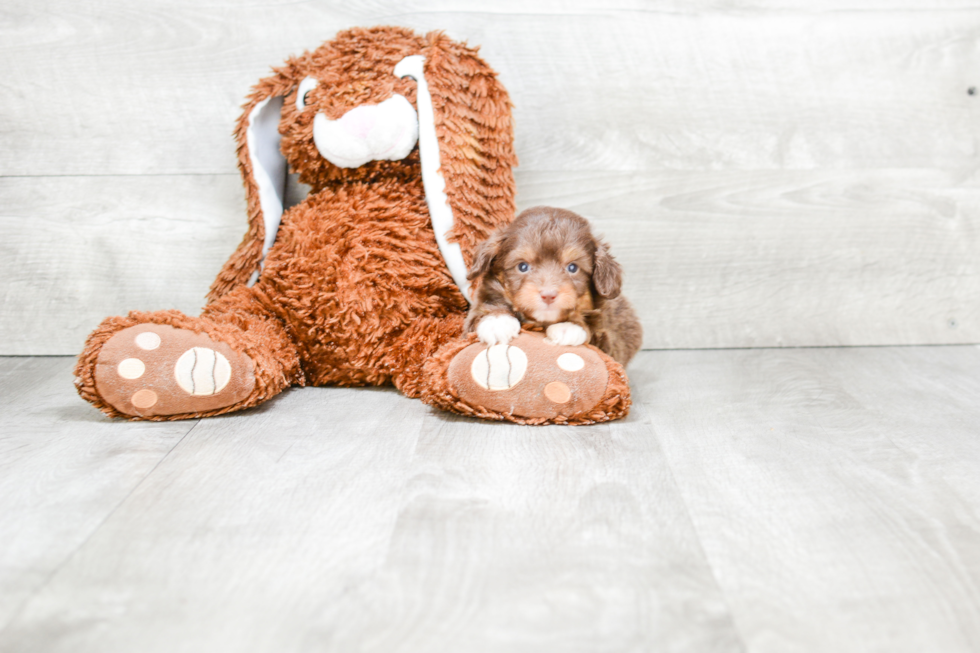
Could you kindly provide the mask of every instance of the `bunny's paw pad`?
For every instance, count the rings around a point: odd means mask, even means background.
[[[121,330],[108,340],[99,353],[96,365],[95,378],[97,390],[104,400],[121,413],[136,417],[162,416],[197,413],[216,410],[233,405],[247,398],[255,386],[254,365],[251,359],[234,351],[226,343],[213,340],[205,334],[158,324],[142,324]]]
[[[597,353],[588,347],[555,345],[545,341],[541,334],[525,332],[509,343],[489,346],[477,342],[464,349],[453,358],[448,371],[450,384],[464,403],[503,414],[533,419],[573,418],[589,411],[602,399],[608,383],[608,368]]]

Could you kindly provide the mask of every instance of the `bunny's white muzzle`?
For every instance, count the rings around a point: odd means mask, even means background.
[[[416,111],[405,97],[396,94],[379,104],[359,106],[349,111],[337,120],[329,120],[321,112],[314,117],[313,134],[315,144],[321,155],[331,163],[341,168],[355,168],[375,160],[401,160],[408,156],[418,141],[419,123]]]

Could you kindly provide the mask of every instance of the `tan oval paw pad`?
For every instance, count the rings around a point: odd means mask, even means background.
[[[160,336],[156,333],[151,331],[145,331],[135,336],[134,340],[136,345],[142,350],[151,351],[157,349],[160,345],[162,341]]]
[[[573,372],[579,371],[585,367],[585,360],[580,356],[573,353],[565,353],[557,358],[557,363],[560,368],[566,371]]]
[[[116,370],[121,378],[132,380],[140,378],[145,373],[145,365],[140,359],[134,358],[129,358],[120,362]]]
[[[550,400],[558,404],[564,404],[569,402],[571,398],[571,392],[566,384],[559,382],[551,382],[545,386],[544,391],[545,396]]]
[[[158,395],[151,390],[146,389],[142,389],[133,394],[130,400],[133,405],[141,409],[146,409],[155,405],[158,400]]]

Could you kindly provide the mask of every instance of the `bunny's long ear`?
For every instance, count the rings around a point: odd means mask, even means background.
[[[513,149],[513,131],[509,96],[490,67],[478,57],[475,50],[454,42],[439,31],[426,35],[428,43],[422,54],[408,57],[396,66],[395,75],[414,77],[418,83],[419,147],[426,198],[437,240],[454,280],[468,299],[467,269],[472,265],[475,247],[497,227],[511,222],[514,216],[514,183],[512,168],[517,162]]]
[[[258,276],[265,255],[275,239],[282,213],[287,169],[286,161],[279,148],[280,139],[279,126],[284,96],[288,94],[297,82],[288,63],[286,67],[273,69],[273,75],[263,79],[255,86],[244,107],[236,129],[238,165],[245,186],[248,217],[248,229],[241,243],[220,271],[207,296],[209,303],[216,300],[240,285],[254,283]]]

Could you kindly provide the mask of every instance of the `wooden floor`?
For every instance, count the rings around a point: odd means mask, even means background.
[[[196,422],[134,423],[107,420],[73,394],[70,358],[3,358],[0,368],[0,652],[228,651],[697,651],[977,651],[980,637],[980,348],[943,347],[642,352],[631,369],[636,406],[625,421],[593,427],[519,427],[455,418],[387,389],[294,388],[258,410]]]

